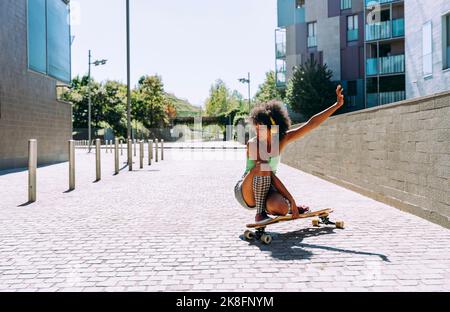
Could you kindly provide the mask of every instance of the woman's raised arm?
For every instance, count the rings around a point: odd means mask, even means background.
[[[292,142],[300,138],[321,124],[333,114],[337,110],[344,104],[344,100],[343,89],[339,84],[336,90],[337,98],[337,102],[333,105],[327,109],[317,114],[312,117],[304,124],[296,128],[287,131],[285,136],[280,144],[280,149]]]

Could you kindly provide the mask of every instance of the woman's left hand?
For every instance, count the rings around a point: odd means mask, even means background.
[[[309,206],[303,205],[299,205],[301,206],[297,206],[299,213],[301,214],[310,212],[310,210]]]

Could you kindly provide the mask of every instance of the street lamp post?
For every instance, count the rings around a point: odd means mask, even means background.
[[[251,104],[251,84],[250,71],[248,74],[248,78],[241,78],[238,80],[242,83],[244,83],[248,84],[248,98],[249,112],[250,114]]]
[[[101,65],[105,65],[107,61],[106,59],[101,60],[97,60],[93,62],[91,62],[91,50],[89,50],[88,73],[88,141],[89,139],[88,146],[88,151],[90,154],[91,150],[91,145],[92,141],[91,134],[91,65],[99,66]]]
[[[127,45],[127,139],[131,139],[131,103],[130,70],[130,5],[129,0],[126,0],[126,23]]]

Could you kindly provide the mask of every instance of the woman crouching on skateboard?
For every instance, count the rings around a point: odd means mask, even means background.
[[[274,101],[262,104],[254,108],[250,115],[250,119],[256,131],[256,137],[250,139],[247,144],[247,163],[245,173],[235,186],[235,196],[238,202],[247,209],[256,210],[255,223],[263,224],[271,220],[268,214],[279,216],[290,214],[295,219],[301,214],[309,211],[309,206],[297,206],[293,197],[275,174],[280,160],[280,155],[288,144],[297,140],[321,124],[344,104],[343,88],[339,85],[336,90],[337,102],[327,109],[313,116],[305,124],[290,130],[291,122],[287,112],[280,102]]]

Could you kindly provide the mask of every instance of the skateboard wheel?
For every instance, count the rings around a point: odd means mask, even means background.
[[[252,231],[248,230],[247,229],[244,233],[244,235],[245,239],[250,240],[252,240],[253,239],[255,235]]]
[[[344,227],[344,221],[336,221],[336,228],[341,229],[345,228]]]
[[[261,236],[261,240],[264,244],[268,244],[267,245],[271,243],[272,239],[273,238],[269,235],[265,234]]]
[[[319,227],[319,222],[321,222],[317,219],[313,219],[312,221],[312,225],[315,227]]]

